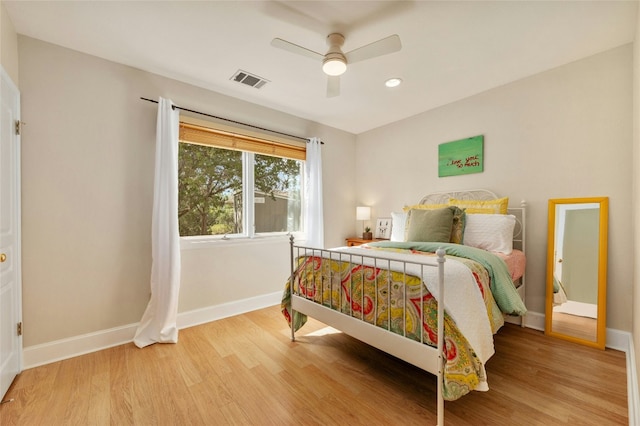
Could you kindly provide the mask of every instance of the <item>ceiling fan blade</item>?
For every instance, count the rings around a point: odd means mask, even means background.
[[[324,59],[324,55],[297,45],[282,39],[278,38],[274,38],[271,43],[272,46],[288,51],[292,53],[308,57],[317,60],[321,61]]]
[[[330,98],[339,96],[340,92],[340,77],[338,76],[329,76],[328,78],[327,89],[327,97]]]
[[[380,56],[399,51],[402,47],[400,39],[398,35],[392,35],[390,36],[369,44],[353,50],[345,54],[348,63],[353,63]]]

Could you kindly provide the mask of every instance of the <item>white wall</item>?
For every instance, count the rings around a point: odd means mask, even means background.
[[[474,188],[486,188],[509,198],[515,207],[524,199],[527,203],[527,306],[532,311],[544,313],[547,216],[547,202],[549,198],[592,196],[610,196],[609,255],[608,328],[631,331],[631,301],[633,270],[631,223],[632,138],[632,45],[627,45],[501,87],[357,136],[356,159],[358,202],[374,206],[374,216],[385,216],[419,200],[427,192]],[[438,178],[438,144],[477,135],[484,135],[484,173]],[[409,82],[400,90],[412,90]]]
[[[138,322],[148,301],[151,258],[150,239],[155,137],[156,105],[139,99],[165,97],[184,107],[292,134],[318,136],[326,142],[323,149],[326,232],[326,245],[337,245],[350,233],[355,208],[354,175],[355,135],[135,69],[26,37],[18,38],[24,131],[22,136],[23,288],[24,343],[26,347]],[[287,244],[282,240],[278,242],[234,246],[221,244],[211,248],[184,250],[182,256],[183,269],[179,310],[183,312],[281,291],[289,271]]]
[[[18,64],[18,49],[17,34],[10,18],[5,8],[4,3],[0,2],[0,63],[14,83],[19,87]]]
[[[633,151],[632,160],[636,164],[640,164],[640,11],[638,11],[635,39],[633,49]],[[635,362],[636,372],[640,371],[640,269],[636,266],[634,269],[633,282],[632,305],[633,321],[632,328],[633,346],[636,359],[631,362]],[[640,242],[640,167],[634,167],[632,176],[633,204],[632,210],[634,215],[632,219],[634,240],[633,259],[634,265],[640,265],[640,252],[638,249]],[[638,412],[635,417],[638,418]]]

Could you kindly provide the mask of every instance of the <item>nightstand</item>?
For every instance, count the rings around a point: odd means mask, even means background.
[[[357,246],[367,243],[378,241],[384,241],[381,239],[374,239],[370,240],[357,237],[349,237],[351,238],[346,238],[346,243],[348,247]]]

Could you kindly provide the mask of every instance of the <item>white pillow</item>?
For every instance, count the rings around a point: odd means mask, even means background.
[[[489,251],[500,252],[506,254],[510,254],[513,250],[513,234],[516,220],[514,215],[492,214],[467,214],[466,219],[464,233],[463,244]]]
[[[399,242],[405,241],[405,231],[407,216],[407,212],[391,212],[392,221],[392,225],[390,241]]]

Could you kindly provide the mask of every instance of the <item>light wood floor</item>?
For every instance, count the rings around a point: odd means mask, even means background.
[[[250,425],[415,425],[435,424],[435,377],[340,333],[320,335],[325,326],[312,320],[298,333],[298,342],[290,343],[288,327],[276,306],[180,331],[179,344],[155,345],[141,350],[130,344],[24,371],[16,380],[6,396],[15,401],[0,405],[1,425]],[[625,354],[611,350],[601,351],[544,336],[541,332],[506,324],[496,336],[496,353],[487,364],[490,391],[474,392],[456,401],[445,403],[447,425],[628,425],[625,362]]]

